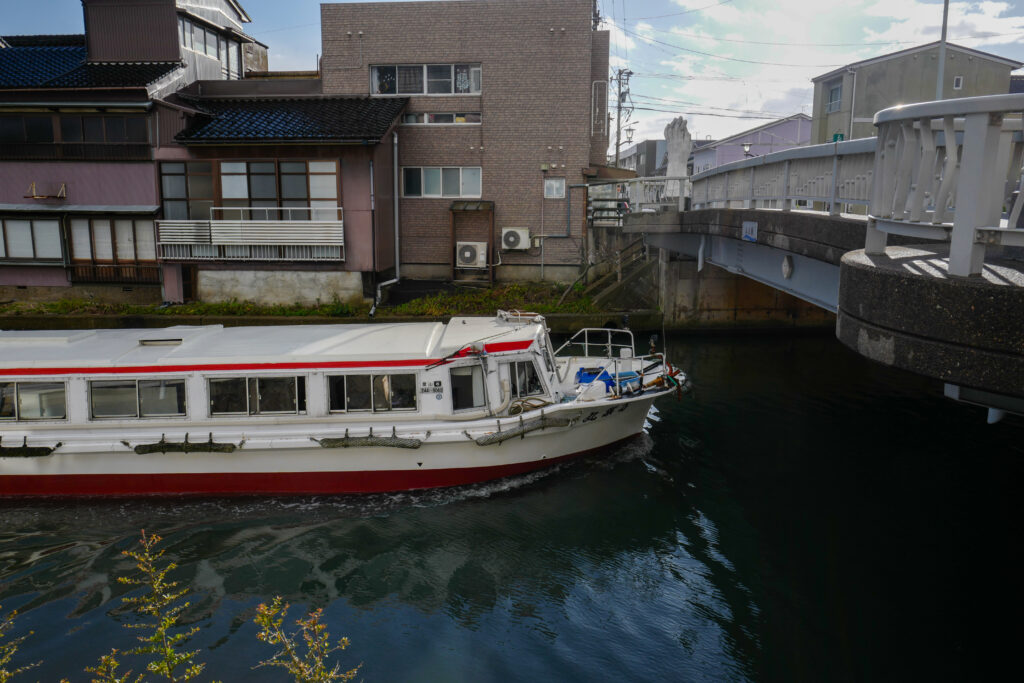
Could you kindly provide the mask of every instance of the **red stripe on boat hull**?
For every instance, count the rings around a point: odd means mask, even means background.
[[[400,360],[279,362],[255,363],[180,364],[129,366],[38,367],[16,368],[0,368],[0,376],[37,376],[93,374],[135,374],[195,372],[200,371],[210,372],[280,370],[354,369],[384,367],[421,367],[445,361],[445,359],[407,359]],[[529,340],[521,341],[488,343],[483,346],[486,353],[497,353],[528,349],[533,342]],[[464,353],[460,357],[471,355]]]
[[[0,475],[0,497],[54,496],[96,496],[190,495],[203,496],[242,495],[284,495],[374,493],[457,486],[478,483],[542,469],[573,458],[610,449],[636,436],[632,435],[604,446],[559,457],[529,462],[483,467],[425,470],[261,473],[214,473],[27,475]]]

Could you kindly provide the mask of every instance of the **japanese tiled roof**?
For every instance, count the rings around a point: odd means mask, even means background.
[[[383,137],[407,104],[407,98],[333,97],[298,98],[197,99],[195,103],[212,115],[196,117],[191,126],[176,136],[178,140],[188,144],[235,142],[292,142],[309,141],[376,142]]]
[[[86,43],[84,34],[50,34],[48,35],[16,35],[0,36],[0,41],[2,41],[11,47],[53,47],[58,46],[85,47]]]
[[[0,88],[29,87],[40,87],[49,80],[65,74],[84,62],[87,50],[83,47],[11,47],[0,49]]]
[[[88,62],[46,82],[45,87],[122,87],[145,86],[158,80],[181,66],[180,62],[150,62],[126,63]]]
[[[0,88],[42,88],[127,87],[143,87],[157,80],[180,66],[179,62],[140,62],[134,63],[86,62],[87,55],[85,46],[45,44],[47,39],[63,39],[68,43],[67,36],[15,36],[10,39],[18,39],[23,43],[31,43],[33,39],[40,44],[29,44],[0,48]]]

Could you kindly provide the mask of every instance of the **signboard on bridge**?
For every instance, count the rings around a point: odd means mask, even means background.
[[[742,239],[746,241],[757,242],[757,221],[742,221]]]

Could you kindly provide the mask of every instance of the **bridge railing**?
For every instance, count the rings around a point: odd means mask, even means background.
[[[692,176],[692,208],[764,208],[789,210],[795,206],[818,207],[836,215],[850,205],[866,207],[870,204],[874,169],[875,138],[870,138],[794,148],[726,164]]]
[[[1024,193],[1019,192],[1024,158],[1021,114],[1024,110],[1024,95],[1014,94],[953,99],[894,107],[877,112],[874,122],[878,129],[878,144],[874,167],[874,182],[865,250],[869,254],[884,254],[888,233],[950,242],[949,274],[960,276],[981,274],[987,245],[1024,246],[1024,230],[1017,228],[1024,202]],[[1000,220],[1005,211],[1009,213],[1005,226]]]
[[[595,181],[588,184],[588,198],[591,205],[592,215],[597,219],[612,219],[616,221],[625,213],[633,213],[663,207],[669,207],[680,210],[684,209],[684,198],[690,195],[689,177],[677,177],[654,176],[622,179]]]

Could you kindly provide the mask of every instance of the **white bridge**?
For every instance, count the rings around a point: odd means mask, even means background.
[[[1024,145],[1022,130],[1023,95],[1004,95],[936,101],[891,108],[875,114],[878,137],[792,149],[732,163],[692,176],[689,211],[676,211],[674,206],[642,207],[624,218],[623,231],[645,234],[648,243],[718,266],[785,291],[837,313],[837,336],[847,345],[876,360],[943,379],[951,396],[1024,414],[1024,230],[1022,226]]]

